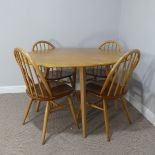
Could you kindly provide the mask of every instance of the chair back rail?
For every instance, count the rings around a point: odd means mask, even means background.
[[[33,51],[42,51],[40,52],[52,49],[56,48],[55,47],[54,45],[47,41],[42,40],[37,42],[33,45],[32,50]]]
[[[98,49],[109,51],[123,51],[123,47],[118,41],[114,40],[110,40],[106,41],[100,45],[99,44]]]

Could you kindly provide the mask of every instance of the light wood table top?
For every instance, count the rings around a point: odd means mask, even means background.
[[[55,48],[57,49],[48,50],[44,52],[31,52],[29,53],[31,57],[36,63],[38,65],[46,67],[85,67],[92,66],[103,65],[114,64],[123,54],[123,52],[106,51],[97,49],[95,48]]]

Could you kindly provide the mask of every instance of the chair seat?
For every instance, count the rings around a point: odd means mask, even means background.
[[[69,77],[71,77],[73,75],[73,71],[68,69],[63,69],[61,70],[57,70],[49,71],[48,76],[47,75],[46,80],[58,80],[63,79]]]
[[[36,86],[36,90],[38,95],[38,98],[44,100],[52,100],[67,96],[68,95],[69,95],[73,92],[73,88],[70,86],[66,84],[56,81],[48,81],[48,84],[50,88],[52,93],[52,97],[50,96],[49,95],[46,90],[43,86],[43,84],[41,84],[44,89],[43,90],[44,96],[43,98],[41,91],[40,93],[39,84],[34,85]],[[30,93],[27,91],[26,91],[29,96],[30,96]],[[31,96],[32,98],[37,99],[36,97],[32,96]]]
[[[127,91],[127,89],[122,91],[122,93],[119,92],[121,91],[117,91],[118,93],[114,95],[115,90],[117,85],[117,83],[114,83],[114,85],[112,89],[112,90],[108,96],[107,94],[110,88],[110,85],[107,86],[103,94],[102,95],[100,94],[104,81],[100,81],[98,82],[89,82],[86,86],[86,91],[91,93],[100,97],[103,97],[105,99],[111,99],[118,98],[120,95],[120,97],[126,93]],[[118,90],[121,90],[122,86],[119,85],[118,88]]]
[[[90,76],[94,76],[102,78],[106,78],[106,73],[105,75],[106,72],[104,68],[103,67],[101,68],[93,68],[91,67],[86,69],[86,74]]]
[[[55,84],[54,85],[52,81],[50,81],[49,84],[49,86],[51,90],[53,96],[51,96],[55,99],[60,98],[66,96],[70,94],[74,91],[72,87],[66,84],[59,82],[58,82]]]

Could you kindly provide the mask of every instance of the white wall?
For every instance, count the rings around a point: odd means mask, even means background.
[[[130,86],[130,99],[135,101],[133,102],[137,103],[140,103],[144,105],[152,112],[155,114],[155,1],[153,0],[122,0],[122,6],[119,31],[120,39],[121,40],[130,48],[138,48],[141,50],[141,54],[142,54],[141,60]]]
[[[117,38],[118,34],[118,30],[119,22],[118,20],[120,7],[120,0],[58,0],[27,0],[23,1],[19,0],[2,0],[0,6],[0,47],[0,67],[1,73],[0,82],[0,86],[22,85],[23,81],[18,68],[15,62],[13,55],[13,49],[18,46],[26,49],[31,50],[32,44],[36,41],[41,39],[45,39],[54,42],[57,47],[94,47],[100,42],[105,39]]]

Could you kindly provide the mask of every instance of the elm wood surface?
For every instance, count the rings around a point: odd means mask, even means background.
[[[133,49],[120,58],[112,68],[109,73],[105,81],[98,83],[97,81],[95,82],[89,82],[86,87],[87,94],[89,93],[99,97],[104,102],[101,104],[96,103],[91,104],[87,104],[91,107],[102,111],[104,116],[105,128],[106,133],[107,141],[110,141],[109,130],[108,120],[108,116],[107,101],[110,100],[115,100],[113,101],[120,99],[122,103],[122,105],[126,115],[129,122],[130,124],[131,122],[131,120],[126,103],[124,96],[127,93],[128,83],[132,75],[134,70],[139,62],[140,58],[140,51],[136,49]]]
[[[30,52],[29,55],[35,62],[38,66],[42,66],[50,68],[53,67],[79,67],[80,69],[80,88],[81,104],[82,124],[82,129],[83,137],[86,137],[87,133],[86,120],[86,110],[85,106],[86,100],[85,81],[85,71],[86,67],[101,65],[108,65],[116,63],[117,61],[124,53],[119,51],[114,52],[108,50],[108,51],[100,49],[92,48],[56,48],[58,49],[48,50],[43,53],[38,51],[36,52]]]
[[[76,76],[76,69],[68,69],[68,70],[63,68],[63,70],[61,67],[53,68],[54,67],[50,68],[44,67],[43,66],[39,66],[40,69],[44,75],[47,81],[48,79],[48,81],[55,80],[60,80],[64,82],[65,83],[70,83],[75,90]],[[51,43],[47,41],[43,40],[39,40],[41,41],[38,41],[34,44],[32,48],[32,52],[40,51],[41,52],[46,52],[46,50],[50,50],[55,49],[55,46]],[[39,101],[36,109],[37,113],[39,111],[40,103]],[[67,82],[67,77],[70,80],[68,81]],[[76,92],[75,93],[76,95]]]
[[[116,51],[116,52],[99,49],[91,48],[56,48],[58,49],[47,50],[44,52],[38,51],[30,53],[29,54],[34,60],[37,64],[38,65],[46,67],[84,67],[100,65],[108,65],[113,64],[122,56],[123,52],[121,51]]]
[[[112,65],[105,65],[107,66],[103,66],[89,67],[86,71],[86,75],[90,76],[92,78],[88,78],[87,81],[91,80],[92,79],[96,80],[95,81],[102,78],[102,79],[107,77],[108,74],[112,67]],[[124,50],[123,46],[116,40],[106,40],[106,41],[101,43],[97,48],[100,49],[108,51],[112,51],[114,52],[118,51],[119,52]],[[114,100],[114,106],[116,111],[118,111],[118,101],[116,100]]]
[[[32,103],[36,103],[33,101],[38,101],[42,103],[45,104],[45,103],[40,101],[46,101],[46,107],[45,110],[43,127],[42,136],[42,144],[46,143],[45,142],[45,138],[47,126],[48,116],[49,112],[51,112],[59,110],[66,107],[67,106],[69,106],[74,120],[76,125],[78,126],[74,109],[70,95],[73,93],[74,89],[68,85],[57,81],[47,81],[39,68],[31,58],[28,53],[23,50],[24,49],[16,48],[14,51],[14,55],[17,62],[20,68],[25,82],[26,88],[26,92],[27,94],[30,98],[30,100],[25,113],[23,124],[25,124],[26,119],[29,113]],[[68,101],[65,105],[55,103],[55,100],[66,96]]]

